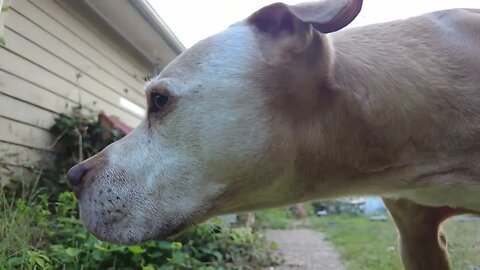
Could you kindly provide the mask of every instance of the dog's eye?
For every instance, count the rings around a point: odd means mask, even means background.
[[[150,110],[152,112],[158,112],[168,103],[169,97],[166,95],[159,93],[152,93],[151,98],[152,104]]]

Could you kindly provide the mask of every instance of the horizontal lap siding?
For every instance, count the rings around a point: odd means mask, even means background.
[[[11,119],[0,117],[0,126],[2,127],[0,130],[0,141],[5,142],[10,142],[14,144],[31,148],[47,151],[51,150],[51,145],[53,142],[53,138],[49,132],[43,129],[38,128],[34,126]]]
[[[0,141],[0,150],[3,154],[2,156],[4,160],[0,160],[4,164],[21,167],[27,167],[28,164],[44,166],[48,166],[53,164],[54,158],[54,153],[52,152],[44,151],[28,147],[13,144]]]
[[[111,39],[99,31],[94,22],[90,22],[84,18],[74,10],[67,6],[68,1],[53,1],[49,0],[39,1],[34,1],[18,0],[18,10],[30,19],[31,15],[42,13],[47,16],[40,16],[41,20],[35,21],[41,26],[48,29],[51,33],[88,57],[93,56],[92,60],[119,75],[118,78],[124,80],[130,85],[134,86],[143,85],[143,77],[151,71],[145,67],[140,65],[119,46],[119,41]],[[32,9],[28,4],[34,5],[38,9]],[[51,25],[60,25],[63,27],[48,27]]]
[[[81,104],[86,107],[96,111],[103,110],[109,114],[117,116],[126,123],[132,126],[137,125],[141,120],[141,118],[122,109],[118,104],[120,96],[111,95],[109,99],[105,97],[105,93],[93,90],[87,92],[75,82],[68,81],[57,75],[47,70],[42,66],[36,63],[32,62],[28,59],[4,48],[0,48],[0,73],[5,73],[10,74],[42,89],[51,92],[77,104]],[[0,85],[8,84],[8,82],[0,81]],[[26,89],[28,92],[35,91],[33,89]],[[17,91],[10,88],[13,93]],[[16,87],[14,84],[10,87]],[[4,85],[2,88],[6,88]]]
[[[0,157],[0,162],[15,166],[20,166],[32,163],[43,165],[48,164],[55,152],[53,145],[55,138],[48,130],[60,113],[69,113],[74,106],[80,105],[95,112],[102,110],[133,127],[139,124],[142,117],[120,106],[120,98],[124,98],[141,107],[145,107],[143,88],[143,78],[149,75],[149,67],[136,60],[129,50],[124,50],[85,21],[81,14],[64,3],[51,0],[28,1],[24,0],[15,0],[7,17],[4,34],[7,46],[0,48]],[[13,156],[5,154],[17,153]]]
[[[27,103],[19,99],[0,93],[0,104],[3,104],[0,108],[0,115],[5,118],[20,122],[38,128],[42,129],[47,130],[54,124],[54,120],[57,114],[43,109],[33,104]]]
[[[41,108],[47,111],[59,113],[66,113],[70,111],[70,109],[79,104],[72,99],[65,97],[51,89],[41,87],[40,85],[32,83],[21,77],[0,70],[0,93],[20,100],[26,103],[32,104]]]

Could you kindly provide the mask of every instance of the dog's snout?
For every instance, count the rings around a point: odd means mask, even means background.
[[[72,187],[74,187],[80,185],[82,178],[85,174],[87,171],[87,170],[84,164],[81,163],[74,166],[67,172],[67,176]]]

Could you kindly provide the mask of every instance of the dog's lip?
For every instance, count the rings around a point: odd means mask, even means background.
[[[74,194],[77,199],[80,200],[81,198],[82,189],[84,189],[79,185],[74,185],[71,187]]]
[[[129,217],[129,213],[124,211],[120,214],[111,214],[104,216],[98,216],[88,210],[81,209],[81,217],[87,229],[97,238],[103,241],[119,244],[125,244],[129,245],[133,244],[137,244],[151,240],[168,240],[173,239],[180,235],[189,228],[193,221],[177,216],[173,219],[177,222],[168,221],[172,219],[166,218],[164,222],[150,227],[139,226],[124,220],[129,218],[135,221],[135,217]],[[135,236],[129,236],[126,232],[130,231],[136,231],[140,233],[132,234]],[[108,209],[104,209],[104,211],[108,211]]]
[[[173,240],[184,232],[189,226],[185,223],[182,222],[182,224],[175,226],[171,228],[165,228],[165,225],[158,228],[153,228],[149,231],[142,234],[138,235],[138,237],[121,236],[113,234],[111,229],[108,228],[112,226],[112,224],[109,225],[99,224],[98,223],[93,225],[94,230],[88,229],[94,236],[100,240],[112,243],[119,244],[131,245],[138,244],[148,241],[153,240]]]

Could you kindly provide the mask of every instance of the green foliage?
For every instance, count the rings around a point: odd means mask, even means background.
[[[396,241],[397,235],[392,223],[380,222],[370,222],[368,218],[364,217],[354,217],[347,215],[336,215],[317,218],[313,218],[309,220],[312,227],[322,230],[326,235],[326,239],[334,244],[340,251],[342,261],[346,262],[348,269],[363,270],[388,269],[395,270],[399,270],[403,269],[398,254]]]
[[[274,209],[270,209],[259,211],[255,213],[255,226],[259,228],[284,229],[287,229],[292,227],[293,218],[289,210],[285,208],[276,208]]]
[[[0,222],[1,226],[0,236],[3,240],[0,246],[0,269],[143,269],[254,269],[277,264],[281,261],[271,253],[271,243],[267,242],[262,235],[253,233],[245,228],[231,228],[215,220],[215,231],[210,224],[202,224],[188,231],[175,241],[151,241],[138,245],[128,246],[111,244],[98,240],[88,232],[77,218],[78,213],[76,197],[70,192],[63,192],[58,197],[58,201],[51,204],[45,194],[39,196],[33,200],[18,199],[9,201],[4,195],[1,202],[4,209]]]
[[[57,141],[60,145],[61,154],[58,159],[62,161],[58,166],[65,168],[69,167],[85,159],[94,155],[113,142],[119,139],[124,135],[121,131],[114,127],[105,125],[99,122],[97,116],[90,114],[81,107],[75,107],[70,115],[62,114],[55,119],[55,124],[49,129],[53,134],[57,136]]]
[[[320,230],[324,232],[327,240],[333,243],[340,252],[342,261],[346,263],[347,268],[353,270],[382,270],[386,269],[393,270],[399,270],[403,269],[400,260],[397,247],[397,233],[394,224],[390,218],[385,222],[372,222],[366,217],[355,217],[343,215],[332,215],[334,216],[316,217],[309,218],[309,223],[312,227]],[[480,241],[480,220],[470,220],[462,221],[454,219],[450,219],[445,222],[445,230],[447,234],[448,244],[448,248],[452,261],[453,269],[476,269],[480,264],[480,259],[478,245]]]
[[[10,10],[10,5],[5,5],[1,7],[1,12],[6,12]]]
[[[333,214],[346,216],[346,215],[354,217],[355,216],[359,216],[364,214],[362,209],[360,204],[351,203],[347,198],[342,198],[344,199],[323,200],[314,202],[311,203],[312,207],[314,205],[322,205],[327,209],[329,214]]]
[[[58,152],[57,156],[56,169],[44,171],[41,180],[41,185],[49,187],[50,194],[55,194],[70,188],[66,176],[67,170],[74,165],[94,155],[102,150],[111,143],[121,138],[124,134],[115,127],[102,124],[99,120],[97,116],[92,114],[81,107],[75,107],[70,114],[62,114],[55,119],[55,123],[50,129],[51,133],[56,136],[55,145]]]
[[[297,211],[299,210],[293,205],[289,207],[267,209],[255,212],[255,227],[262,229],[266,228],[273,229],[290,229],[297,226],[306,226],[304,218]],[[303,206],[305,210],[306,217],[314,215],[315,212],[312,203],[304,203]]]
[[[449,219],[444,224],[444,229],[446,233],[448,243],[447,247],[452,260],[452,269],[476,269],[480,268],[480,219],[476,218],[477,219]]]

